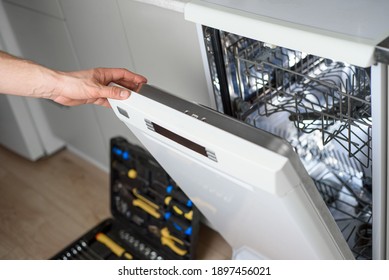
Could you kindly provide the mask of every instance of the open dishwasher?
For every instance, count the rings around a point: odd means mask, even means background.
[[[291,1],[287,2],[251,1],[195,0],[187,5],[185,15],[188,20],[198,23],[199,36],[204,52],[204,62],[210,73],[211,96],[215,101],[215,108],[248,124],[281,137],[291,144],[324,200],[356,259],[388,259],[387,165],[388,93],[389,32],[386,11],[389,7],[387,1],[360,1],[356,3],[352,1]]]
[[[361,68],[293,50],[273,45],[205,27],[204,32],[210,50],[215,37],[226,46],[224,50],[228,92],[233,92],[228,101],[224,92],[217,93],[218,108],[226,108],[225,104],[230,104],[229,110],[233,116],[255,127],[281,137],[292,145],[330,210],[356,258],[368,259],[372,258],[372,118],[371,110],[370,69]],[[215,64],[213,81],[219,80]]]
[[[363,11],[363,5],[369,5],[368,1],[363,1],[351,13],[357,14],[367,26],[346,26],[338,32],[337,26],[324,19],[317,19],[310,11],[322,8],[322,14],[328,15],[336,1],[327,2],[302,0],[285,3],[271,3],[265,0],[255,1],[194,0],[187,4],[185,12],[186,19],[197,22],[209,80],[210,94],[218,113],[202,106],[181,100],[160,90],[147,86],[138,94],[134,94],[126,101],[110,101],[115,113],[132,131],[174,179],[178,182],[211,224],[233,248],[233,259],[388,259],[387,172],[387,94],[389,30],[384,25],[376,27],[375,23],[388,23],[386,15],[373,13],[389,8],[387,3],[378,1],[381,6]],[[351,2],[346,1],[331,17],[335,23],[347,11]],[[350,18],[352,24],[359,20]],[[364,37],[370,30],[374,33]],[[369,24],[367,19],[375,19]],[[303,18],[304,13],[310,17]]]

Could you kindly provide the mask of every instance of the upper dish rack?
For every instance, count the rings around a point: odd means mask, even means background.
[[[261,117],[283,112],[289,113],[286,120],[292,122],[300,133],[311,133],[318,130],[320,133],[323,146],[334,140],[346,150],[350,158],[354,158],[365,167],[369,167],[371,163],[371,134],[372,120],[371,115],[370,72],[365,69],[319,57],[245,38],[240,38],[226,49],[227,74],[233,82],[230,91],[236,93],[235,100],[236,113],[239,118],[255,125],[255,119]]]

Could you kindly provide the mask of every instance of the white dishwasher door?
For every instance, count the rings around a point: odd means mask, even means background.
[[[233,249],[233,258],[238,259],[352,259],[353,255],[313,182],[304,169],[297,155],[288,143],[280,138],[255,128],[200,105],[188,102],[148,85],[144,85],[139,93],[133,93],[128,100],[110,100],[111,105],[118,118],[123,121],[168,173],[181,187],[217,231],[223,236]]]

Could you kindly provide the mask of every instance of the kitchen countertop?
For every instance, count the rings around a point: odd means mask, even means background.
[[[184,13],[184,8],[186,3],[190,2],[190,0],[134,0],[138,2],[139,2],[156,6],[171,10],[178,12]]]
[[[259,0],[255,1],[247,0],[242,1],[218,0],[135,0],[135,1],[156,6],[185,14],[185,19],[200,24],[242,35],[251,38],[294,49],[339,61],[344,61],[362,67],[368,67],[376,63],[375,53],[377,44],[383,44],[379,49],[382,63],[388,56],[387,43],[381,43],[389,36],[387,11],[389,6],[387,0],[379,0],[373,5],[367,0],[360,0],[355,3],[350,0],[342,2],[335,0],[329,0],[325,3],[319,0],[298,0],[280,3],[267,0]]]
[[[346,0],[342,1],[332,0],[323,1],[319,0],[295,0],[291,1],[251,0],[234,1],[230,0],[190,0],[185,7],[185,19],[200,24],[283,47],[296,50],[337,61],[341,61],[361,67],[369,67],[376,62],[375,53],[376,46],[389,36],[389,18],[387,14],[389,4],[388,0],[375,0],[373,5],[370,0]]]
[[[383,0],[379,0],[374,6],[367,0],[362,0],[355,4],[351,1],[345,1],[341,3],[336,0],[329,0],[330,4],[318,0],[314,1],[310,0],[302,0],[278,3],[267,0],[250,1],[204,0],[203,2],[217,5],[220,7],[227,7],[239,11],[243,11],[255,15],[277,19],[286,22],[298,24],[302,26],[308,26],[324,31],[343,34],[350,37],[354,37],[358,40],[374,40],[376,44],[389,35],[387,24],[389,21],[386,12],[389,5],[387,1]],[[136,0],[134,1],[153,5],[183,13],[185,5],[192,0]],[[338,9],[332,9],[335,5]],[[316,10],[319,13],[311,13]],[[316,4],[317,9],[313,8]]]

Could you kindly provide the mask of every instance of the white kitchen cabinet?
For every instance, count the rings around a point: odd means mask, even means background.
[[[31,160],[36,160],[43,156],[54,152],[63,147],[63,142],[53,135],[49,127],[45,116],[43,116],[42,111],[37,100],[16,96],[9,96],[0,94],[0,144],[20,155]],[[2,2],[0,2],[0,50],[7,51],[20,55],[20,50],[13,34],[6,14]]]
[[[47,103],[44,109],[51,126],[57,136],[65,141],[68,147],[75,152],[91,162],[105,170],[107,170],[108,162],[108,152],[105,145],[99,123],[98,123],[96,114],[93,107],[95,105],[88,105],[66,108],[61,108],[53,103]]]
[[[52,68],[67,71],[77,70],[80,69],[79,63],[73,48],[72,41],[64,21],[60,19],[31,9],[5,2],[3,3],[12,28],[23,57],[30,59]],[[46,100],[41,100],[40,103],[49,124],[54,134],[65,142],[67,146],[74,150],[98,165],[105,166],[108,164],[107,152],[105,148],[103,139],[93,106],[84,106],[67,108]]]
[[[31,115],[29,115],[29,111],[22,97],[12,96],[8,96],[0,94],[0,144],[8,148],[16,153],[25,157],[31,160],[35,160],[41,157],[45,152],[37,132],[31,119]]]
[[[66,24],[73,43],[74,48],[80,63],[80,68],[109,67],[123,67],[134,71],[134,67],[129,49],[120,15],[116,1],[108,0],[60,0],[61,5],[66,16]]]
[[[132,71],[136,71],[132,59],[129,44],[126,37],[118,6],[116,1],[108,0],[86,0],[82,1],[74,0],[60,0],[61,5],[66,16],[66,24],[82,69],[98,67],[120,67],[128,69]],[[109,140],[113,137],[121,135],[128,138],[129,141],[135,142],[137,141],[128,131],[125,126],[117,121],[112,110],[100,107],[93,107],[95,119],[93,121],[98,122],[102,137],[105,145],[99,149],[105,151],[105,157],[104,164],[107,164],[108,154]]]
[[[73,49],[64,21],[42,13],[16,5],[4,1],[4,7],[20,49],[25,58],[34,60],[44,65],[61,70],[74,70],[78,68],[78,64]]]
[[[180,97],[200,103],[204,105],[210,105],[210,103],[199,44],[197,37],[196,25],[192,23],[185,21],[183,13],[172,11],[159,7],[134,1],[124,0],[118,0],[123,23],[133,57],[135,68],[138,72],[146,76],[150,83]]]
[[[5,2],[13,3],[13,4],[33,10],[48,15],[62,19],[64,19],[64,15],[63,14],[60,6],[58,0],[5,0]]]

